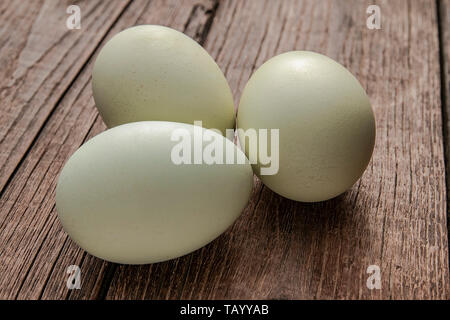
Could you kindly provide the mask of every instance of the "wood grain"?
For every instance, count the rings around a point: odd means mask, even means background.
[[[10,1],[2,1],[0,37],[0,62],[2,66],[0,73],[0,149],[0,193],[28,149],[44,123],[81,68],[92,53],[106,32],[118,17],[128,2],[120,0],[108,1],[76,1],[82,12],[82,24],[85,32],[66,28],[66,20],[69,16],[65,9],[74,1],[66,0],[62,1],[50,0],[45,2],[39,1]]]
[[[450,157],[450,0],[441,0],[439,3],[439,25],[441,50],[440,54],[441,60],[441,93],[443,108],[442,106],[443,114],[443,125],[446,168],[447,201],[447,226],[450,234],[450,211],[448,207],[448,204],[450,200],[450,194],[448,188],[450,185],[450,167],[449,163]]]
[[[70,155],[86,140],[104,130],[105,126],[98,116],[92,97],[90,82],[93,56],[64,95],[55,110],[51,115],[1,197],[0,226],[0,298],[38,299],[36,298],[50,299],[70,297],[70,292],[66,286],[67,275],[65,270],[70,264],[81,265],[83,278],[83,291],[72,291],[75,298],[96,298],[103,293],[103,277],[107,274],[112,265],[89,256],[72,242],[62,230],[56,215],[54,204],[54,195],[57,176]],[[211,24],[209,18],[216,3],[206,0],[201,2],[197,1],[184,1],[180,4],[176,1],[134,1],[126,10],[99,46],[100,47],[113,35],[129,26],[148,23],[165,24],[188,33],[199,41],[203,39],[203,29]],[[86,23],[82,32],[92,33]],[[84,267],[85,262],[89,267]]]
[[[443,147],[438,20],[443,30],[442,8],[448,6],[448,0],[440,3],[440,20],[435,1],[284,0],[230,0],[146,1],[141,0],[107,5],[101,1],[80,2],[87,10],[80,35],[56,28],[61,20],[64,26],[66,2],[36,2],[20,5],[5,1],[0,3],[0,44],[0,60],[6,67],[0,71],[0,155],[0,203],[0,298],[9,299],[212,299],[216,298],[303,299],[446,299],[450,297],[449,279],[444,152]],[[85,141],[106,129],[94,106],[90,84],[92,64],[99,49],[112,35],[129,26],[146,23],[161,24],[183,31],[204,45],[226,74],[237,104],[245,83],[255,69],[272,56],[290,50],[311,50],[323,53],[339,61],[353,72],[365,87],[371,99],[377,119],[377,138],[374,156],[362,179],[347,193],[330,201],[314,204],[303,204],[285,199],[275,194],[257,180],[248,206],[234,225],[221,237],[207,246],[185,257],[159,264],[140,266],[126,266],[109,263],[91,256],[76,246],[61,229],[54,207],[54,194],[57,176],[70,155]],[[366,29],[366,9],[369,4],[379,4],[382,15],[382,30]],[[381,266],[382,290],[368,290],[366,268],[372,264]],[[81,290],[68,290],[66,268],[72,264],[81,266]],[[23,78],[14,81],[14,74],[23,74]],[[54,37],[47,36],[50,30],[55,33]],[[18,20],[22,26],[15,30]]]
[[[192,254],[173,261],[147,266],[119,266],[113,277],[107,299],[143,298],[148,299],[206,298],[323,299],[391,299],[449,298],[448,254],[443,149],[442,143],[438,40],[436,7],[434,1],[376,1],[382,11],[382,30],[367,30],[366,23],[368,1],[225,1],[220,4],[205,45],[225,71],[235,97],[239,98],[246,81],[256,67],[275,54],[295,49],[318,51],[338,60],[351,70],[363,84],[371,98],[377,119],[377,144],[373,160],[363,177],[349,192],[331,201],[310,205],[286,200],[264,187],[257,181],[249,204],[242,216],[228,232],[206,247]],[[366,285],[368,265],[381,266],[382,289],[370,291]]]

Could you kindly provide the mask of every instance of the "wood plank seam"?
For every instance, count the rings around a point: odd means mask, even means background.
[[[11,47],[4,50],[13,50],[18,64],[8,63],[5,73],[14,71],[3,80],[9,82],[2,86],[0,93],[5,103],[4,107],[7,112],[1,114],[1,145],[4,152],[1,156],[0,173],[0,189],[4,190],[5,182],[11,183],[11,173],[16,172],[17,165],[29,148],[38,131],[42,128],[42,124],[54,108],[59,97],[52,93],[60,91],[65,93],[73,82],[55,81],[55,73],[62,72],[61,79],[66,79],[70,75],[69,79],[73,80],[72,74],[77,75],[84,61],[84,52],[92,52],[92,50],[85,51],[77,57],[73,57],[73,49],[84,46],[77,45],[81,42],[89,49],[90,43],[86,43],[86,39],[95,39],[98,34],[90,34],[91,38],[81,37],[63,27],[54,35],[42,25],[45,18],[49,16],[53,25],[60,16],[55,10],[61,10],[64,3],[50,2],[42,3],[35,2],[36,6],[33,13],[33,8],[25,12],[30,13],[25,41],[22,41],[21,46]],[[88,5],[84,3],[88,8],[84,15],[86,23],[100,29],[106,24],[99,26],[99,19],[92,19],[89,15],[106,3],[99,1]],[[41,72],[34,67],[47,62],[52,50],[58,52],[56,63],[52,64],[52,71]],[[111,6],[107,13],[115,17],[115,12],[127,2],[122,2],[120,6]],[[59,53],[56,49],[62,42],[67,42],[68,46]],[[38,37],[44,37],[48,43],[48,47],[41,48],[46,42],[38,41]],[[44,100],[40,101],[37,94],[42,92],[41,88],[45,91]],[[23,125],[27,128],[23,133],[19,127]],[[12,112],[11,105],[20,111]],[[74,37],[74,41],[68,42],[69,37]],[[50,83],[53,87],[49,93],[48,88]],[[38,83],[39,87],[33,88],[34,83]],[[35,120],[24,120],[24,118],[35,118]],[[31,87],[24,92],[24,86]],[[11,39],[6,36],[5,43]],[[53,26],[46,20],[47,26]],[[13,70],[8,70],[9,66],[13,66]],[[27,5],[24,11],[32,6]],[[37,78],[30,81],[29,77]],[[71,59],[76,59],[68,64]],[[56,40],[51,39],[56,36]],[[64,66],[60,67],[63,62]]]
[[[182,24],[196,40],[205,42],[207,48],[222,66],[227,65],[227,74],[236,99],[245,80],[265,59],[283,50],[302,49],[319,50],[343,62],[363,81],[382,120],[378,128],[385,137],[363,179],[343,197],[325,204],[301,205],[278,197],[257,181],[254,194],[248,207],[232,229],[214,243],[184,258],[153,266],[133,267],[104,263],[75,247],[60,229],[51,200],[54,193],[53,182],[61,161],[65,160],[70,150],[104,129],[100,117],[93,113],[93,104],[86,102],[87,71],[80,69],[72,91],[64,91],[65,98],[59,101],[39,131],[40,138],[35,138],[0,199],[5,205],[3,225],[12,227],[0,239],[12,249],[1,248],[15,268],[6,268],[0,262],[0,274],[4,270],[21,279],[18,290],[11,296],[18,298],[36,297],[45,299],[54,297],[79,298],[222,298],[226,297],[269,298],[434,298],[448,295],[448,270],[443,271],[447,254],[448,206],[443,207],[448,194],[440,191],[448,187],[443,173],[442,146],[439,118],[446,119],[440,110],[444,105],[438,98],[438,84],[443,91],[442,70],[435,59],[442,60],[442,51],[436,45],[436,7],[419,12],[428,2],[392,2],[392,12],[402,12],[394,23],[387,21],[383,33],[358,31],[355,21],[359,18],[360,2],[353,3],[324,1],[313,2],[301,1],[265,2],[268,14],[252,18],[261,2],[222,1],[208,28],[208,18],[203,16],[208,5],[179,6],[174,11],[187,9],[182,18],[189,16]],[[82,266],[88,292],[64,291],[64,267],[74,262]],[[383,292],[368,292],[365,288],[366,275],[361,267],[376,262],[383,267]],[[373,47],[382,39],[401,42],[394,46]],[[0,295],[10,296],[5,288],[17,281],[3,279]],[[249,263],[241,259],[257,250],[259,254]],[[14,261],[14,248],[25,263],[21,266]],[[162,20],[177,24],[173,11]],[[431,54],[419,48],[422,41],[429,45]],[[82,104],[72,116],[69,111],[75,103]],[[160,2],[151,17],[160,16]],[[312,20],[328,21],[327,16],[333,22],[323,25]],[[55,133],[65,134],[59,139],[48,138]],[[411,72],[414,67],[423,73],[418,77]],[[25,247],[27,241],[35,241],[36,246]],[[212,29],[204,35],[202,27]],[[233,36],[222,37],[225,30]],[[133,22],[130,17],[121,26]],[[304,19],[298,20],[299,9]],[[380,0],[379,4],[387,6],[387,2]],[[11,239],[17,230],[17,239]],[[35,222],[28,217],[41,219]]]
[[[447,224],[448,240],[450,244],[450,211],[449,209],[450,193],[450,130],[449,126],[450,122],[449,116],[450,108],[450,70],[449,66],[450,48],[450,37],[449,33],[450,21],[449,22],[450,17],[448,14],[450,6],[450,0],[436,0],[437,17],[438,21],[440,64],[441,95],[442,115],[442,124],[444,151],[444,158],[446,169],[446,192],[447,206],[446,210],[447,214]],[[450,246],[449,248],[449,261],[450,259]]]
[[[33,141],[33,146],[32,144],[26,154],[27,155],[34,145],[34,143],[39,136],[42,132],[42,129],[45,128],[49,118],[53,115],[54,112],[61,101],[65,97],[67,92],[71,87],[77,78],[78,78],[79,74],[83,72],[86,67],[87,64],[92,57],[92,56],[98,48],[100,44],[100,42],[99,41],[96,48],[89,57],[89,59],[85,62],[75,78],[74,79],[70,84],[67,90],[65,90],[63,94],[55,105],[55,107],[52,111],[39,131],[38,135]],[[119,15],[111,26],[112,27],[116,22],[120,20],[121,15]],[[30,270],[29,268],[26,272],[27,275]],[[124,7],[124,10],[128,7],[129,3],[128,5]],[[44,156],[43,152],[40,159]],[[21,288],[23,284],[23,283],[18,287]],[[18,295],[20,292],[20,288],[17,293]],[[106,32],[104,36],[102,39],[103,40],[106,35]],[[45,241],[45,237],[44,240],[42,243],[46,242]],[[37,164],[41,160],[38,160]],[[87,83],[85,86],[89,85]],[[45,173],[43,177],[47,174]],[[123,15],[123,10],[122,13]],[[24,157],[22,160],[23,161]],[[48,172],[48,167],[47,170]]]
[[[22,165],[23,161],[29,153],[44,128],[54,112],[67,93],[75,82],[79,75],[85,68],[92,57],[99,48],[100,45],[105,38],[108,33],[113,27],[117,22],[132,2],[129,2],[107,30],[101,39],[94,48],[89,57],[85,61],[79,70],[73,78],[66,88],[62,93],[55,104],[53,108],[48,114],[37,133],[31,141],[29,145],[24,154],[23,154],[16,167],[10,175],[3,187],[0,190],[0,196],[1,198],[3,193],[17,172],[18,168]],[[101,2],[99,2],[89,11],[94,11],[99,5],[100,7]],[[0,140],[0,142],[5,138],[9,130],[9,128],[7,132]],[[50,99],[49,95],[44,103],[44,104]],[[79,40],[77,40],[72,47],[76,45]],[[63,39],[59,39],[55,45],[62,40]],[[41,59],[46,55],[44,54],[40,59]],[[34,95],[39,92],[37,90]],[[68,72],[66,70],[65,76]],[[54,67],[57,68],[58,65]],[[51,48],[47,49],[50,50]],[[32,99],[32,97],[29,98]]]
[[[199,35],[197,32],[194,38],[200,45],[203,45],[207,37],[211,27],[218,8],[220,1],[218,0],[214,0],[213,6],[211,10],[206,10],[205,14],[209,15],[207,21],[203,30]],[[101,284],[101,287],[98,299],[103,300],[105,299],[112,281],[117,269],[118,265],[114,263],[110,263],[112,264],[108,264],[106,274]],[[200,4],[196,4],[192,9],[189,17],[184,26],[183,33],[188,29],[193,17],[197,14],[197,10],[202,9],[206,9]]]
[[[55,259],[45,282],[44,286],[43,286],[39,295],[39,300],[41,299],[44,292],[47,284],[54,269],[58,260],[56,259]],[[61,255],[65,245],[70,238],[66,237],[63,244],[60,249],[57,256],[59,257]],[[87,132],[83,139],[83,143],[87,140],[90,133],[91,133],[92,125],[91,127]],[[81,264],[83,262],[85,258],[87,253],[85,251],[81,260]],[[88,82],[79,93],[80,94],[89,84],[89,82]],[[70,294],[70,291],[69,290],[65,298],[67,300]],[[30,264],[30,266],[27,272],[31,271],[32,264]],[[19,295],[21,290],[19,289],[17,293],[17,297]],[[95,119],[96,121],[99,116],[98,113]],[[26,278],[27,277],[25,277],[22,284],[22,286],[26,279]],[[54,207],[52,211],[56,209]],[[42,244],[43,246],[44,242],[43,240]],[[87,64],[90,61],[88,60]],[[57,107],[60,104],[58,103]],[[36,255],[35,259],[38,256]],[[83,71],[82,69],[80,73]],[[77,77],[78,79],[78,74]]]
[[[435,171],[430,165],[432,160],[439,161],[441,153],[439,146],[427,150],[433,154],[433,158],[419,159],[420,149],[430,144],[429,133],[439,142],[439,134],[429,120],[435,121],[436,100],[431,101],[434,114],[422,107],[429,104],[429,92],[420,86],[419,95],[406,89],[408,85],[415,87],[421,84],[409,73],[416,62],[423,67],[424,74],[430,73],[432,84],[436,82],[435,37],[435,17],[430,10],[422,12],[423,6],[429,6],[429,2],[391,2],[393,10],[384,14],[400,13],[398,20],[391,18],[384,32],[364,32],[365,25],[355,25],[357,20],[366,12],[362,3],[332,2],[302,2],[287,1],[282,4],[291,5],[298,12],[296,4],[301,3],[306,22],[290,21],[289,31],[295,26],[297,31],[275,36],[286,38],[292,33],[296,39],[294,44],[284,41],[283,50],[302,49],[318,50],[339,59],[363,80],[369,94],[373,95],[383,121],[378,128],[384,137],[379,153],[360,184],[339,200],[309,207],[282,200],[265,189],[256,209],[249,209],[244,215],[247,219],[250,211],[264,216],[258,222],[258,227],[251,226],[249,221],[238,220],[237,224],[227,235],[227,240],[220,240],[195,255],[195,259],[181,259],[174,262],[145,268],[120,267],[107,298],[122,298],[135,293],[128,284],[141,285],[132,278],[141,271],[153,275],[157,284],[144,287],[138,297],[149,298],[173,298],[173,277],[161,275],[165,272],[180,272],[184,275],[188,267],[194,270],[189,280],[195,282],[196,294],[189,290],[182,297],[212,298],[234,296],[259,297],[273,296],[280,297],[350,298],[443,297],[448,291],[447,278],[448,270],[440,270],[445,245],[443,241],[437,246],[424,242],[429,237],[438,237],[439,233],[433,234],[442,213],[440,200],[434,201],[440,190],[440,180],[422,195],[414,185],[419,178],[420,185],[427,180],[414,166],[423,165],[430,170],[430,177],[439,172],[441,162]],[[247,233],[258,232],[259,224],[266,225],[268,218],[278,228],[269,234],[278,239],[284,236],[278,229],[286,228],[288,236],[296,223],[306,227],[298,229],[309,236],[292,239],[302,243],[286,242],[294,251],[288,253],[292,267],[296,263],[310,268],[302,271],[314,278],[295,277],[296,281],[305,280],[304,287],[296,288],[291,279],[284,285],[274,282],[264,259],[252,265],[256,274],[246,281],[246,264],[238,264],[240,268],[230,275],[229,264],[215,259],[216,252],[223,252],[233,239],[234,246],[243,245],[263,249],[265,239],[249,243],[242,240],[252,237]],[[221,61],[226,54],[212,55],[227,67],[227,76],[232,77],[231,85],[234,90],[239,89],[240,83],[250,72],[243,73],[241,69],[253,64],[253,49],[259,47],[266,26],[259,21],[269,23],[270,15],[249,22],[241,7],[254,14],[261,2],[231,3],[227,10],[239,6],[239,18],[225,16],[222,22],[237,21],[232,38],[222,40],[223,26],[214,25],[217,38],[208,39],[209,44],[214,43],[212,51],[221,43],[232,53]],[[361,266],[374,263],[381,263],[385,280],[383,292],[364,292],[366,275]],[[331,228],[329,235],[320,236],[322,229],[314,230],[314,222],[322,223],[324,228],[336,225],[355,237],[348,239]],[[222,265],[208,266],[206,270],[186,264],[188,260],[200,262],[205,252],[211,260]],[[431,55],[424,55],[418,41],[425,30],[432,50]],[[315,25],[312,21],[323,20],[327,17],[337,17],[334,26]],[[310,250],[307,264],[301,263],[303,256],[294,250],[300,247]],[[288,225],[278,224],[284,217],[278,213],[278,203],[283,203],[283,213],[289,217]],[[349,216],[333,217],[331,211],[348,210]],[[266,53],[258,59],[263,60],[278,52],[268,51],[263,43]],[[271,258],[279,256],[277,250],[285,249],[274,245]],[[418,120],[407,113],[407,107],[413,107]],[[386,41],[402,41],[399,46],[386,44]],[[384,79],[392,90],[383,87],[379,79]],[[293,213],[309,215],[302,218],[291,217]],[[241,45],[247,41],[252,43],[243,50]],[[321,218],[314,218],[313,211],[321,214]],[[381,48],[375,48],[380,40],[384,41]],[[271,14],[279,8],[270,5]],[[384,227],[380,228],[379,219],[384,220]],[[422,203],[407,205],[413,201],[423,201]],[[411,20],[420,14],[419,22]],[[424,239],[413,236],[424,233]],[[386,89],[384,97],[378,90]],[[379,1],[380,5],[387,5],[387,1]],[[286,262],[282,254],[279,263]],[[226,282],[228,287],[220,287],[222,282]],[[368,236],[362,237],[360,233],[368,232]],[[331,15],[334,9],[338,11],[336,15]],[[379,158],[384,151],[386,158]],[[329,243],[334,240],[337,248]],[[253,28],[251,32],[242,26]],[[375,186],[382,180],[384,185]],[[412,150],[416,156],[413,163]],[[241,251],[249,253],[244,246]],[[314,246],[308,245],[311,238]],[[263,291],[272,286],[272,291]],[[197,284],[197,277],[203,280]],[[200,276],[197,272],[207,272]],[[416,290],[424,285],[424,290]],[[366,215],[357,213],[362,210]],[[338,269],[339,264],[345,271]],[[403,52],[395,51],[399,47]],[[382,242],[377,238],[384,237]]]
[[[0,199],[2,196],[2,194],[14,177],[24,160],[30,152],[51,117],[72,86],[77,80],[79,76],[86,68],[89,62],[97,51],[98,51],[101,44],[107,36],[109,32],[116,24],[120,19],[129,6],[130,6],[131,2],[128,3],[107,30],[104,34],[99,42],[98,42],[88,58],[84,63],[67,87],[63,92],[48,115],[35,136],[13,172],[8,179],[3,188],[0,192]],[[24,279],[20,285],[16,297],[20,294],[21,289],[26,278],[25,275]],[[89,11],[94,11],[99,5],[100,7],[101,2],[99,2]],[[30,271],[32,264],[25,273],[27,276]],[[38,161],[36,165],[40,162]],[[45,285],[42,291],[43,292]],[[86,138],[88,134],[87,132]]]

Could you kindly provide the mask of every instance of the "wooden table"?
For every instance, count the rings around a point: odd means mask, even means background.
[[[291,0],[229,0],[75,1],[81,9],[81,29],[69,30],[66,26],[68,1],[0,1],[0,298],[11,299],[254,299],[449,299],[450,293],[445,159],[450,159],[449,122],[450,1],[412,0]],[[55,188],[58,175],[66,160],[84,141],[106,129],[92,100],[91,71],[96,55],[108,39],[121,30],[137,24],[163,24],[184,32],[202,44],[217,62],[229,81],[237,104],[244,85],[254,70],[273,55],[290,50],[313,50],[330,56],[349,68],[361,82],[370,96],[377,119],[377,140],[373,158],[363,177],[344,195],[323,203],[305,204],[283,199],[256,180],[251,200],[240,218],[225,234],[204,248],[178,259],[153,265],[129,266],[109,263],[89,255],[72,242],[61,228],[55,209]],[[81,289],[69,290],[66,285],[68,265],[78,265],[81,270]],[[367,9],[373,3],[381,8],[381,29],[367,29]],[[367,287],[369,265],[380,266],[381,289]]]

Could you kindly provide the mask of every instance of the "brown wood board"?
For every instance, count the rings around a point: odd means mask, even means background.
[[[332,0],[168,1],[157,0],[125,2],[87,1],[79,3],[82,10],[82,29],[69,31],[65,26],[67,2],[48,1],[22,5],[19,0],[0,3],[0,60],[5,67],[0,71],[0,193],[0,298],[13,299],[217,299],[258,298],[279,299],[449,299],[448,237],[444,150],[448,128],[444,106],[448,106],[448,1],[408,0],[384,1]],[[209,245],[187,256],[154,265],[128,266],[109,263],[91,256],[75,245],[63,231],[56,216],[54,194],[58,175],[65,162],[82,143],[105,129],[92,98],[90,78],[95,55],[110,37],[125,28],[137,24],[163,24],[184,32],[200,42],[218,63],[229,81],[237,104],[246,82],[257,67],[274,55],[291,50],[311,50],[325,54],[345,65],[361,82],[370,97],[377,119],[377,139],[373,158],[361,180],[350,190],[336,199],[316,204],[297,203],[278,196],[256,179],[251,199],[243,214],[227,232]],[[369,290],[366,285],[368,265],[381,266],[382,290]],[[381,30],[368,30],[366,8],[372,4],[381,6]],[[68,290],[66,268],[73,264],[81,267],[81,290]]]

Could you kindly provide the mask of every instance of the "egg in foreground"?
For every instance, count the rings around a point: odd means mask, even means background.
[[[172,121],[192,124],[196,121],[203,121],[203,127],[220,129],[224,135],[226,129],[234,129],[235,119],[234,101],[227,80],[213,58],[197,42],[180,32],[167,27],[155,25],[141,25],[124,30],[111,38],[101,50],[95,62],[92,78],[93,97],[100,114],[108,127],[112,127],[126,123],[140,121]]]
[[[56,208],[64,229],[77,244],[94,256],[113,262],[128,264],[139,264],[159,262],[185,255],[209,243],[226,230],[242,212],[249,198],[253,183],[253,173],[250,164],[175,164],[172,160],[172,150],[179,143],[173,140],[173,131],[182,129],[194,138],[194,126],[189,124],[156,121],[125,124],[108,130],[94,137],[79,148],[66,163],[60,175],[56,190]],[[214,131],[199,128],[223,143],[224,147],[233,149],[237,154],[242,152],[230,141]]]
[[[337,196],[351,187],[361,176],[369,163],[375,143],[375,120],[369,99],[359,82],[346,68],[324,55],[303,51],[294,51],[279,55],[265,62],[252,76],[244,89],[238,109],[237,123],[238,129],[279,129],[279,171],[273,175],[260,175],[262,165],[260,159],[253,166],[255,172],[267,187],[279,194],[290,199],[306,202],[324,201]],[[241,144],[246,138],[242,131],[237,131]],[[244,149],[249,157],[248,143]]]

